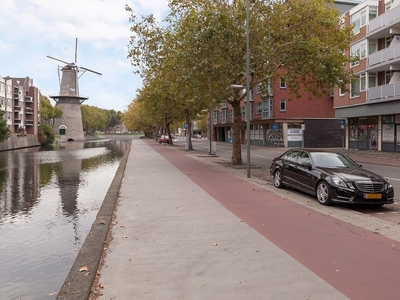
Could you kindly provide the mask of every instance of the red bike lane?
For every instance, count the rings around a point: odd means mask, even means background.
[[[400,299],[400,243],[367,230],[320,213],[300,205],[240,178],[211,167],[206,164],[188,156],[183,152],[156,144],[152,141],[146,141],[149,145],[228,210],[256,230],[266,238],[323,279],[351,299]]]

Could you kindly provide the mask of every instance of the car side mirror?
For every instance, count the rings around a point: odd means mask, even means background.
[[[312,169],[312,166],[310,162],[303,162],[302,161],[301,166],[310,170]]]

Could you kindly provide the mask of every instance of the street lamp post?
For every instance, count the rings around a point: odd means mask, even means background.
[[[247,97],[246,104],[246,114],[247,118],[246,123],[247,145],[247,178],[250,178],[250,119],[251,115],[250,108],[250,73],[249,69],[250,69],[249,40],[249,5],[248,0],[246,0],[246,92],[247,90],[246,99]]]
[[[207,137],[209,141],[209,148],[208,155],[214,155],[216,154],[212,152],[211,134],[212,130],[211,125],[212,127],[211,116],[211,110],[209,109],[205,110],[202,110],[202,112],[207,112],[208,116],[208,124]]]

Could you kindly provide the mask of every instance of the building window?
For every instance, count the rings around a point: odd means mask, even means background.
[[[353,26],[353,33],[355,34],[359,32],[360,31],[361,23],[361,13],[362,12],[358,11],[350,17],[350,21]]]
[[[286,112],[286,99],[281,99],[280,102],[280,111],[282,112]]]
[[[257,94],[261,93],[261,87],[262,89],[261,85],[263,84],[259,83],[261,84],[257,84],[255,87],[255,93]]]
[[[241,116],[244,117],[245,115],[245,106],[241,106],[240,109]]]
[[[339,96],[343,96],[346,94],[344,92],[340,87],[338,91]]]
[[[369,40],[368,43],[368,54],[371,54],[377,51],[378,51],[377,44],[377,40]]]
[[[263,99],[262,104],[262,119],[272,118],[272,108],[273,98],[271,97],[267,97],[269,98]]]
[[[391,47],[390,46],[393,39],[393,35],[392,35],[390,36],[389,36],[385,38],[385,48]]]
[[[377,77],[376,73],[369,73],[368,76],[368,88],[371,88],[377,86]]]
[[[358,97],[360,93],[360,84],[361,86],[360,80],[360,76],[355,76],[356,79],[355,80],[351,85],[350,88],[350,96],[353,97]]]
[[[286,89],[286,82],[285,77],[281,77],[280,80],[280,88],[282,89]]]
[[[262,112],[262,104],[264,103],[260,102],[262,103],[256,103],[256,114],[261,114]]]
[[[352,58],[357,59],[359,60],[351,62],[351,66],[356,66],[360,64],[360,60],[365,58],[366,56],[366,40],[364,40],[362,41],[352,45],[350,48],[350,51]]]
[[[366,89],[366,73],[362,73],[361,75],[360,73],[360,91],[365,91]]]
[[[227,111],[226,109],[222,109],[221,112],[221,116],[220,114],[221,119],[221,123],[226,123]]]
[[[377,17],[378,15],[378,7],[376,6],[369,6],[368,9],[369,9],[369,13],[368,18],[369,18],[368,22],[369,21]]]
[[[385,74],[385,84],[390,84],[391,82],[391,80],[394,74],[400,72],[397,70],[393,70],[389,71],[386,71]]]
[[[354,24],[353,33],[356,34],[360,32],[360,28],[368,24],[369,20],[371,20],[377,17],[377,6],[368,6],[357,12],[350,17],[350,21],[353,26]]]
[[[218,111],[215,111],[211,114],[213,115],[213,119],[212,120],[213,124],[217,124],[218,122]]]
[[[233,118],[233,109],[231,108],[229,109],[228,110],[228,118],[231,119]]]

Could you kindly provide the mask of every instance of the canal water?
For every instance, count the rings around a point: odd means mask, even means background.
[[[117,138],[79,142],[62,143],[56,148],[46,150],[39,148],[33,148],[0,152],[0,299],[55,299],[57,294],[70,270],[88,233],[117,170],[121,159],[129,146],[130,139]]]

